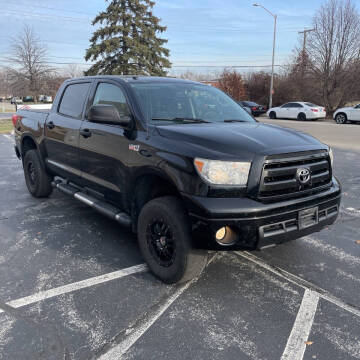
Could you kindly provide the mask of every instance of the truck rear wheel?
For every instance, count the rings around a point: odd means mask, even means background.
[[[25,179],[27,187],[31,195],[37,198],[45,197],[49,196],[52,192],[51,179],[45,170],[41,162],[38,154],[36,150],[30,150],[26,152],[23,163]]]
[[[188,281],[199,276],[206,265],[208,257],[207,251],[193,249],[191,245],[191,228],[188,216],[180,201],[175,197],[167,196],[152,200],[145,205],[140,213],[138,223],[138,241],[141,252],[150,269],[159,279],[168,284]]]

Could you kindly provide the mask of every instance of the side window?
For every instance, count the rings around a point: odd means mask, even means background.
[[[285,108],[290,108],[291,107],[291,103],[287,103],[282,106],[280,107]]]
[[[297,108],[302,108],[303,106],[301,104],[297,103],[292,103],[292,106],[290,107]]]
[[[355,106],[356,109],[360,109],[360,104],[356,105],[358,106]]]
[[[82,112],[83,108],[87,95],[91,83],[79,83],[77,84],[72,84],[67,86],[63,94],[60,105],[59,104],[58,112],[63,115],[70,116],[79,119],[81,119]]]
[[[116,107],[121,117],[128,116],[130,115],[130,113],[126,100],[125,96],[122,90],[118,86],[108,83],[99,83],[96,92],[93,103],[92,105],[103,104],[108,105],[112,105]]]

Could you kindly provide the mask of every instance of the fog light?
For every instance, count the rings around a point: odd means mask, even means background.
[[[215,237],[216,235],[216,240],[220,242],[225,238],[226,234],[226,227],[223,227],[221,228],[217,231]]]
[[[237,240],[238,239],[238,235],[236,231],[234,231],[231,227],[225,226],[227,227],[222,227],[217,230],[215,234],[215,238],[218,244],[225,246],[233,245]]]

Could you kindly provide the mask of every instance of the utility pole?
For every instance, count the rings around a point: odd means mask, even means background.
[[[306,56],[306,44],[307,34],[311,32],[317,30],[315,29],[305,29],[302,31],[297,32],[300,34],[303,34],[303,43],[302,56],[301,75],[301,79],[304,79],[305,71],[306,62],[305,64]],[[303,92],[302,90],[302,94],[303,96]]]
[[[254,3],[253,6],[262,8],[271,15],[274,19],[274,26],[273,41],[272,60],[271,82],[270,85],[269,104],[269,110],[272,106],[273,100],[273,95],[274,89],[273,91],[274,85],[274,62],[275,56],[276,36],[277,16],[277,15],[272,13],[272,12],[259,3]]]

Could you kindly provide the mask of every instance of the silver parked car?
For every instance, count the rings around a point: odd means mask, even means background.
[[[347,107],[341,108],[337,110],[336,111],[333,116],[334,120],[339,124],[344,124],[349,121],[350,122],[360,122],[360,104],[351,107]]]

